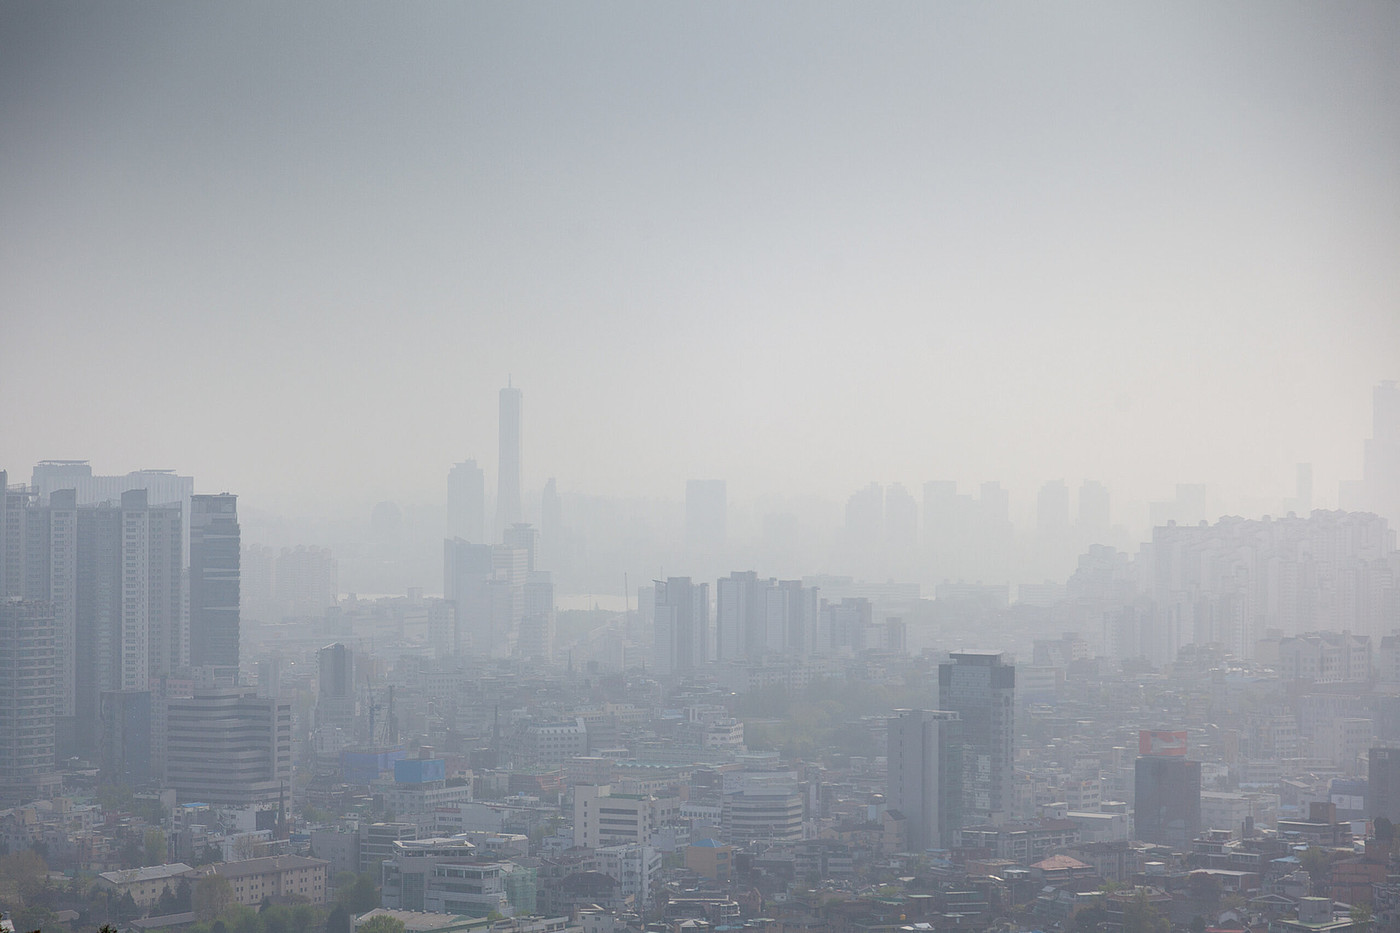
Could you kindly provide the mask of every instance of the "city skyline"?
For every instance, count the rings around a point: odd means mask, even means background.
[[[776,0],[227,4],[14,0],[0,5],[0,760],[0,933],[1199,933],[1400,933],[1400,1],[1043,4],[1024,0]]]
[[[0,242],[0,396],[28,400],[0,411],[0,462],[95,456],[118,470],[173,466],[273,511],[339,511],[364,500],[436,501],[445,467],[468,457],[494,464],[495,392],[509,373],[531,398],[524,489],[557,476],[561,491],[672,496],[689,477],[725,477],[732,502],[772,493],[842,497],[871,481],[996,480],[1029,496],[1047,478],[1100,479],[1123,501],[1163,498],[1176,482],[1215,482],[1232,495],[1288,494],[1295,462],[1314,463],[1319,505],[1361,470],[1370,386],[1400,372],[1400,291],[1391,262],[1400,239],[1400,93],[1391,49],[1400,42],[1400,14],[1392,3],[1358,5],[1044,9],[1017,5],[893,5],[868,16],[841,6],[629,7],[547,14],[512,6],[387,14],[315,6],[256,17],[240,8],[133,9],[10,7],[0,30],[0,162],[15,194]],[[113,375],[97,396],[83,379],[48,378],[62,370]],[[116,371],[115,360],[155,353],[163,367]]]

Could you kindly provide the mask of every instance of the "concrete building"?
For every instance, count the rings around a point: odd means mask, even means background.
[[[230,881],[235,902],[242,906],[257,907],[266,899],[280,901],[293,896],[305,899],[306,904],[322,904],[326,902],[329,863],[325,860],[292,855],[283,855],[214,864],[195,871],[202,874],[215,874]]]
[[[321,648],[317,653],[318,671],[318,689],[315,720],[317,729],[327,727],[348,730],[354,728],[356,709],[355,668],[353,651],[344,644],[336,643]]]
[[[662,866],[662,855],[659,849],[649,845],[629,844],[599,847],[595,850],[593,862],[596,870],[613,878],[619,883],[621,895],[625,898],[630,897],[638,904],[643,906],[650,903],[655,885],[659,883]]]
[[[997,822],[1009,817],[1014,801],[1015,667],[1002,653],[994,651],[964,651],[951,653],[949,661],[939,665],[939,708],[959,714],[963,733],[963,818],[966,822],[985,821]]]
[[[196,870],[187,864],[178,862],[153,866],[99,873],[97,877],[98,889],[119,898],[129,894],[139,907],[146,908],[153,906],[167,889],[174,894],[182,879],[193,879]]]
[[[448,473],[447,482],[447,533],[450,538],[459,538],[473,544],[486,544],[485,519],[484,472],[473,458],[454,465]]]
[[[716,617],[715,658],[720,661],[743,660],[760,656],[764,646],[764,624],[766,616],[766,591],[777,583],[773,580],[760,580],[755,571],[732,572],[728,577],[718,579],[716,586]]]
[[[1141,755],[1135,761],[1134,804],[1135,839],[1186,848],[1201,830],[1201,770],[1199,762],[1189,760],[1182,755]]]
[[[114,784],[130,787],[139,787],[159,778],[161,773],[153,770],[154,759],[152,694],[149,690],[138,691],[106,691],[101,696],[100,752],[99,763],[105,780]]]
[[[509,876],[517,870],[511,862],[480,861],[471,842],[458,836],[394,842],[392,854],[380,864],[381,898],[384,907],[396,910],[420,910],[478,917],[494,913],[509,917],[516,911],[510,897]]]
[[[62,783],[55,770],[57,684],[53,612],[45,602],[0,598],[0,806],[12,806],[51,795]]]
[[[802,795],[796,790],[778,786],[770,787],[755,786],[740,792],[724,794],[721,810],[721,835],[726,841],[737,846],[753,842],[788,842],[802,840],[804,833],[804,804]]]
[[[190,622],[189,662],[192,666],[237,671],[239,665],[240,531],[236,511],[236,496],[229,494],[193,496],[191,501]]]
[[[284,799],[291,791],[292,766],[291,741],[291,703],[257,696],[253,688],[222,687],[218,688],[197,688],[190,699],[171,699],[168,704],[166,782],[182,802],[199,801],[222,805],[243,806],[272,803]]]
[[[1281,639],[1278,648],[1278,669],[1281,676],[1288,680],[1316,683],[1367,683],[1372,677],[1372,642],[1370,637],[1334,632],[1312,632]]]
[[[573,788],[574,802],[574,845],[581,848],[596,849],[601,847],[630,844],[647,845],[651,843],[653,834],[660,824],[660,805],[657,797],[643,794],[614,794],[610,785],[577,785]]]
[[[673,577],[663,581],[654,581],[654,657],[657,673],[669,675],[684,674],[698,669],[711,659],[709,584],[694,584],[689,577]]]
[[[901,710],[888,723],[888,804],[907,819],[907,845],[912,852],[951,848],[958,840],[963,804],[963,739],[959,714],[947,711]]]
[[[726,882],[731,879],[733,870],[733,846],[724,844],[712,839],[703,839],[691,843],[684,849],[684,863],[686,868],[712,880]]]
[[[1369,753],[1368,808],[1370,819],[1385,817],[1393,823],[1400,823],[1400,748],[1372,748]]]

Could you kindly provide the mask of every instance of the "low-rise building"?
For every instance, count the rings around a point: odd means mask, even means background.
[[[201,873],[212,873],[228,879],[232,888],[235,901],[242,906],[258,906],[266,899],[278,900],[293,896],[304,898],[311,904],[326,903],[329,864],[326,860],[290,855],[219,863],[196,870]]]
[[[187,864],[178,863],[99,873],[98,878],[98,888],[120,898],[129,893],[138,906],[148,907],[156,903],[167,888],[174,892],[180,880],[189,877],[195,870]]]

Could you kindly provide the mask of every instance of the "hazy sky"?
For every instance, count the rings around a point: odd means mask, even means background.
[[[0,465],[22,480],[38,458],[90,458],[102,473],[163,466],[194,474],[200,491],[235,490],[251,505],[287,510],[374,498],[438,499],[452,461],[475,455],[495,482],[496,391],[510,375],[524,391],[526,488],[557,474],[562,490],[681,496],[686,477],[727,477],[733,499],[773,492],[844,495],[871,480],[1002,479],[1026,499],[1045,478],[1101,477],[1122,497],[1163,497],[1177,481],[1213,481],[1237,495],[1288,493],[1295,460],[1315,461],[1319,498],[1335,503],[1336,479],[1357,476],[1375,382],[1400,376],[1400,3],[568,3],[0,4]]]

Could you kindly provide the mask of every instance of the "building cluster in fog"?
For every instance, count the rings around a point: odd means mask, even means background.
[[[1114,545],[1106,487],[1049,482],[1040,492],[1033,536],[1013,532],[1004,488],[988,482],[972,497],[946,481],[925,484],[921,502],[901,484],[870,484],[849,499],[833,572],[771,576],[758,569],[622,580],[614,597],[557,593],[561,567],[590,556],[568,529],[569,507],[551,479],[534,515],[522,505],[523,392],[512,385],[500,393],[500,453],[494,504],[479,460],[450,467],[441,526],[441,596],[420,585],[397,595],[344,593],[339,555],[323,544],[246,542],[234,494],[195,495],[193,478],[162,471],[95,477],[86,462],[43,462],[26,485],[4,482],[0,552],[0,839],[10,851],[39,847],[52,865],[92,873],[142,915],[174,909],[176,888],[219,874],[254,903],[291,894],[326,903],[367,875],[380,914],[450,931],[504,916],[513,930],[587,933],[752,923],[760,910],[809,931],[844,933],[901,917],[940,928],[1025,915],[1044,925],[1123,908],[1113,887],[1142,894],[1165,916],[1206,916],[1227,891],[1255,918],[1331,917],[1329,904],[1363,904],[1385,923],[1400,909],[1387,822],[1400,820],[1400,555],[1388,518],[1375,512],[1313,510],[1304,470],[1293,510],[1283,517],[1182,520],[1200,505],[1189,486],[1159,508],[1167,520],[1135,549]],[[699,479],[687,484],[678,557],[701,569],[732,557],[725,482]],[[1071,549],[1075,570],[1012,589],[991,568]],[[376,509],[364,561],[391,562],[406,516],[390,504]],[[1363,494],[1383,504],[1389,422],[1378,414]],[[133,840],[158,828],[164,849],[148,852]],[[934,586],[921,585],[928,562],[945,569]]]

